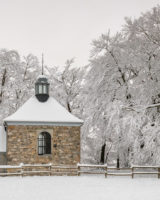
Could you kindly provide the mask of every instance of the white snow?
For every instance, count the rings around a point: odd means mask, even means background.
[[[76,123],[81,124],[84,122],[83,121],[74,116],[70,113],[61,105],[52,97],[48,97],[50,98],[45,102],[39,102],[35,96],[33,96],[21,107],[13,114],[10,116],[4,119],[5,122],[44,122],[63,123]]]
[[[48,78],[44,75],[39,75],[37,78],[37,79],[42,78],[46,78],[46,79]]]
[[[101,165],[95,165],[91,164],[93,165],[89,164],[82,164],[78,163],[77,166],[82,167],[107,167],[107,164]]]
[[[3,126],[0,126],[0,152],[6,152],[6,133]]]
[[[53,199],[58,200],[141,200],[160,200],[160,180],[155,178],[139,178],[131,179],[127,177],[116,177],[106,178],[106,179],[102,176],[89,176],[71,177],[63,176],[61,177],[54,176],[50,177],[0,177],[0,199],[3,200],[53,200]]]

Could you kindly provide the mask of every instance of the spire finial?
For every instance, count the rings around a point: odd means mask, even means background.
[[[43,64],[44,66],[44,61],[43,52],[42,55],[42,76],[44,72],[43,66],[44,68]]]

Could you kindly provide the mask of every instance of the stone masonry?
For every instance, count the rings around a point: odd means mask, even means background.
[[[0,152],[0,165],[6,165],[7,164],[6,157],[6,152]]]
[[[43,164],[49,163],[67,165],[76,165],[80,160],[80,127],[66,127],[60,126],[62,127],[50,126],[34,126],[28,125],[24,126],[20,125],[9,125],[7,132],[7,165],[16,165],[21,163],[28,164],[34,164],[38,163]],[[51,136],[51,154],[45,155],[38,155],[38,138],[39,132],[47,131]]]

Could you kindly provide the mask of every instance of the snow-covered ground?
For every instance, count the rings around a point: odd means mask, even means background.
[[[85,200],[152,200],[160,200],[160,181],[156,178],[138,178],[132,179],[129,177],[110,177],[106,179],[101,176],[92,176],[70,177],[64,176],[60,177],[56,176],[50,177],[0,177],[0,200],[80,200],[78,199]]]

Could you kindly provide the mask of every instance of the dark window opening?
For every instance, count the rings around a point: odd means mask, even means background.
[[[49,133],[47,132],[43,132],[39,134],[38,139],[38,155],[51,154],[51,137]]]
[[[39,84],[35,86],[36,94],[48,94],[49,92],[49,85],[47,84]]]

